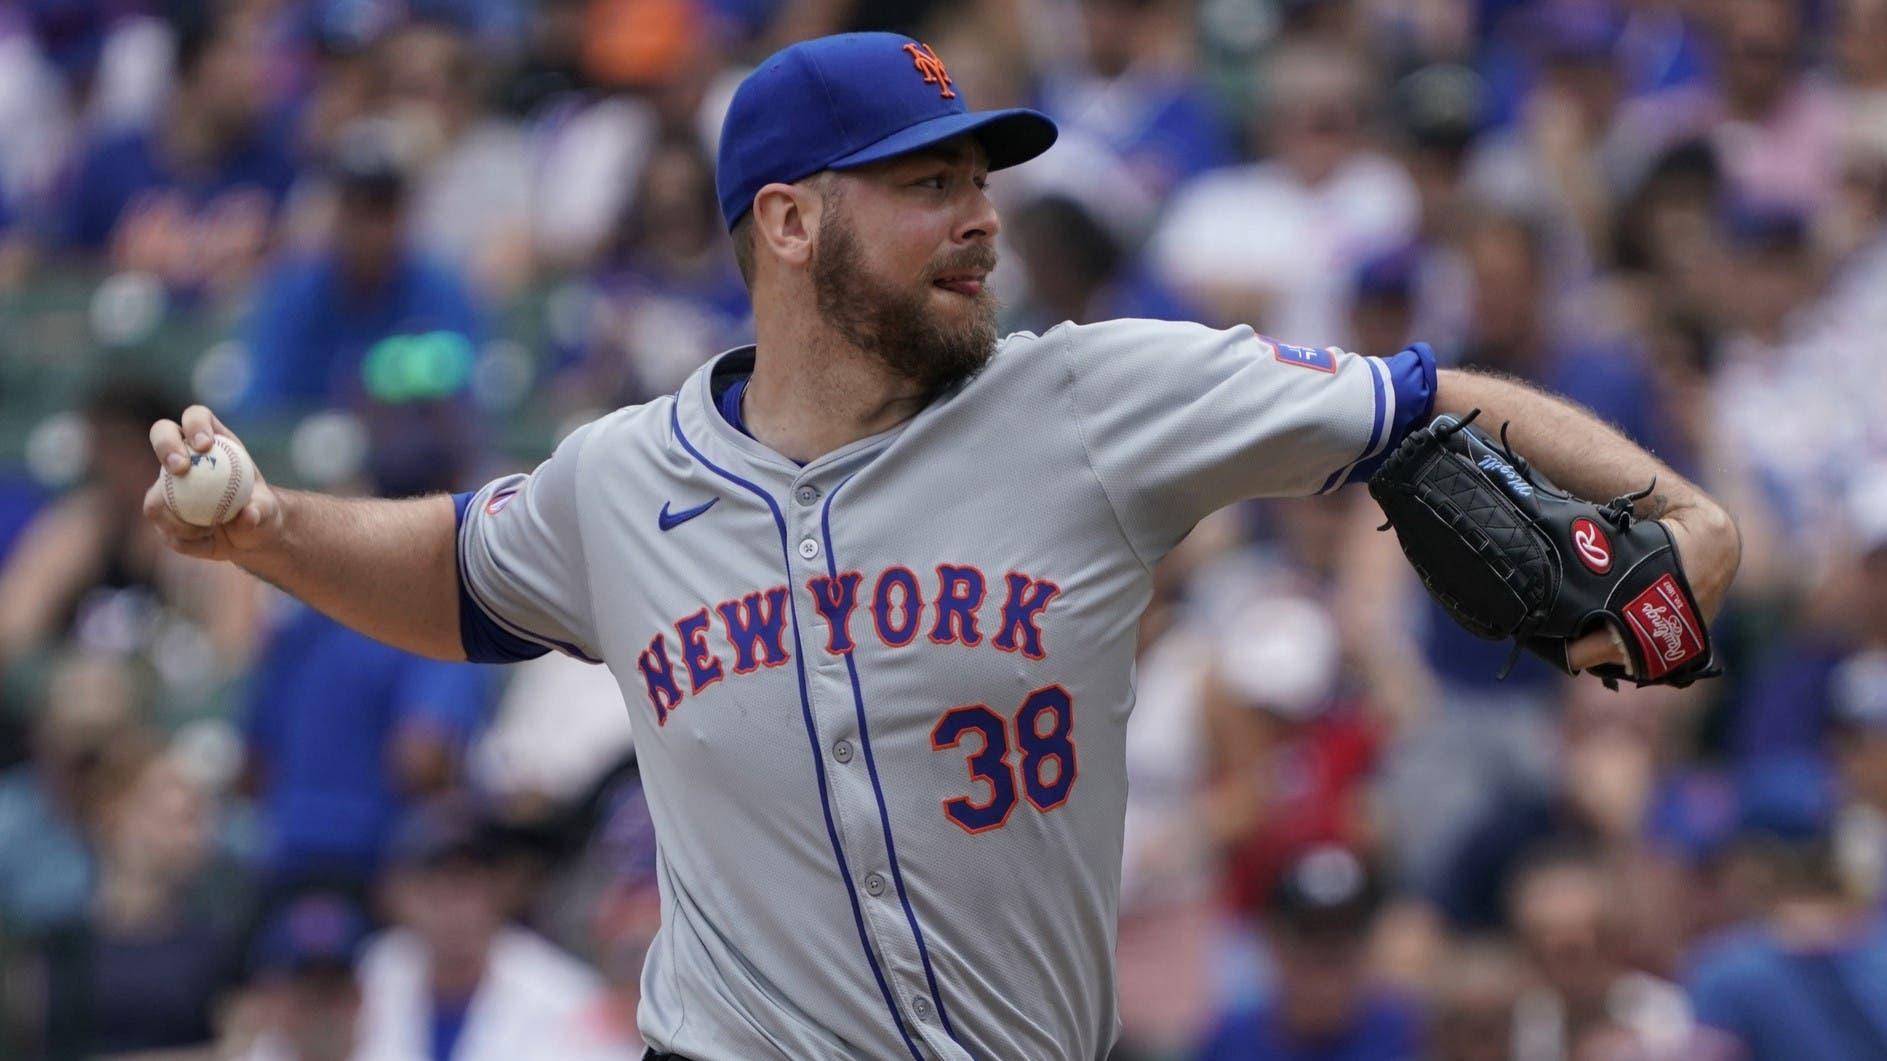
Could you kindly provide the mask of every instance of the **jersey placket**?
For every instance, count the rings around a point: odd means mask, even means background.
[[[964,1058],[968,1054],[954,1041],[946,1008],[909,899],[882,793],[883,776],[877,768],[855,654],[827,652],[829,625],[810,588],[812,579],[858,568],[857,557],[836,557],[832,539],[833,506],[861,454],[854,454],[840,466],[803,471],[793,484],[788,525],[794,537],[792,589],[804,627],[800,634],[808,659],[808,694],[824,754],[834,817],[873,944],[911,1034],[922,1038],[932,1057]]]
[[[925,1061],[915,1041],[924,1040],[934,1056],[953,1058],[964,1056],[961,1051],[939,1050],[931,1030],[913,1019],[913,996],[895,970],[884,969],[886,934],[852,856],[859,832],[856,824],[860,811],[856,796],[848,796],[849,786],[835,786],[834,763],[839,739],[851,744],[850,736],[833,734],[836,697],[826,690],[819,662],[824,655],[821,629],[801,619],[802,609],[813,606],[804,582],[822,569],[816,567],[823,549],[812,531],[816,517],[801,514],[815,506],[799,502],[804,487],[824,491],[808,469],[791,478],[784,493],[778,492],[779,470],[744,460],[720,464],[700,450],[682,426],[678,403],[671,411],[671,428],[686,452],[711,472],[759,499],[769,510],[778,533],[782,561],[793,605],[789,615],[797,689],[811,746],[812,764],[833,849],[835,865],[855,917],[863,954],[901,1043],[917,1061]],[[711,419],[710,432],[723,424]],[[847,757],[856,760],[856,751],[847,751]]]

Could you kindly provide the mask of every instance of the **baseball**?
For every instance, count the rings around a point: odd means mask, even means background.
[[[238,441],[226,436],[215,435],[209,452],[191,453],[191,468],[180,476],[173,476],[167,468],[160,472],[166,503],[171,512],[184,522],[201,527],[215,526],[234,518],[250,500],[255,481],[254,463]]]

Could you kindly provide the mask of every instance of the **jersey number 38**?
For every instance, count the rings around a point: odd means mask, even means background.
[[[1040,812],[1048,812],[1067,802],[1077,776],[1076,750],[1072,736],[1073,697],[1058,683],[1033,690],[1023,701],[1010,723],[984,703],[960,705],[945,712],[932,730],[931,743],[934,752],[956,748],[967,739],[980,739],[980,746],[966,754],[970,779],[988,786],[989,798],[979,801],[967,795],[944,799],[943,814],[972,835],[1004,826],[1022,796]],[[1020,763],[1013,767],[1008,761],[1012,747],[1021,748]]]

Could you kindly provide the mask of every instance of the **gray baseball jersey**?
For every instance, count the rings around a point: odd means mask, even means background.
[[[639,1023],[650,1044],[695,1058],[1101,1058],[1118,1033],[1113,964],[1126,782],[1122,736],[1133,701],[1135,634],[1155,563],[1204,515],[1243,498],[1327,491],[1367,471],[1431,405],[1435,362],[1423,345],[1384,359],[1275,343],[1249,331],[1134,319],[1005,337],[985,371],[903,424],[798,466],[746,435],[719,407],[717,395],[752,369],[752,348],[719,355],[672,396],[612,413],[574,432],[542,466],[461,497],[462,634],[474,659],[520,658],[552,647],[610,666],[627,703],[659,845],[662,927],[646,961]]]

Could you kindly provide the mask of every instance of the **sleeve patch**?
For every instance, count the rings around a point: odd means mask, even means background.
[[[1337,370],[1335,348],[1317,349],[1283,343],[1261,335],[1258,340],[1272,349],[1275,360],[1281,363],[1315,370],[1334,375]]]

